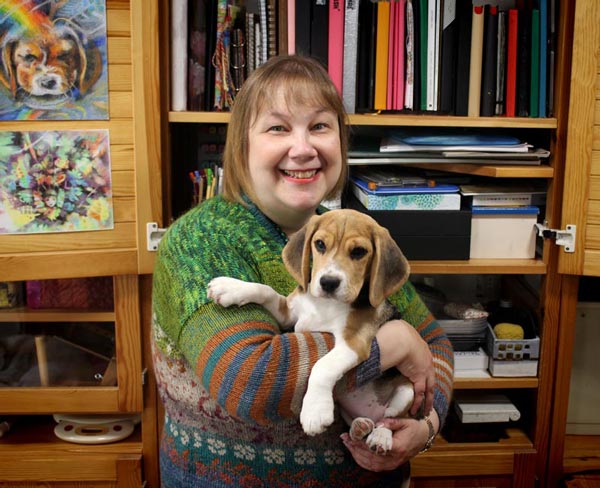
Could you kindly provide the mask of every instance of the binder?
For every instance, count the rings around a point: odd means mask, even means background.
[[[311,7],[310,48],[311,56],[317,59],[326,67],[328,66],[328,40],[329,18],[329,6],[328,2],[333,0],[311,0]],[[305,2],[302,2],[305,8]]]
[[[296,53],[296,34],[295,30],[296,22],[296,0],[287,0],[287,38],[288,54],[292,55]],[[249,39],[249,28],[246,29],[247,38]]]
[[[311,50],[311,10],[305,6],[305,0],[295,0],[295,53],[303,55],[309,55]]]
[[[473,9],[471,39],[471,51],[469,77],[468,117],[477,117],[480,115],[481,89],[483,53],[484,17],[484,6],[474,6]]]
[[[346,2],[344,21],[343,68],[342,93],[344,106],[348,114],[355,114],[356,102],[356,91],[357,87],[356,83],[357,71],[358,29],[358,22],[359,0],[351,0]]]
[[[374,105],[375,110],[385,110],[387,99],[387,82],[388,60],[388,45],[389,29],[390,7],[389,2],[377,2],[377,25],[376,48],[375,82]]]
[[[428,0],[418,0],[420,3],[420,22],[419,26],[420,38],[420,101],[419,105],[421,110],[427,110],[427,64],[428,42]]]
[[[530,93],[530,77],[531,73],[530,66],[531,44],[531,11],[525,8],[519,10],[518,35],[517,58],[517,82],[516,105],[517,117],[528,117],[530,107],[529,103]]]
[[[505,113],[506,79],[506,61],[507,39],[507,11],[498,11],[498,36],[496,63],[496,94],[495,115],[502,115]]]
[[[437,111],[439,107],[439,102],[438,98],[439,92],[439,59],[440,37],[440,29],[441,25],[440,20],[441,13],[440,8],[441,4],[441,0],[428,0],[427,41],[427,111]]]
[[[442,21],[441,60],[440,101],[440,110],[445,113],[451,114],[455,114],[456,71],[457,65],[458,33],[458,20],[456,16],[456,0],[444,0]]]
[[[540,79],[539,75],[540,65],[540,22],[539,9],[533,9],[531,17],[531,75],[530,114],[529,112],[530,117],[539,117],[539,97]]]
[[[344,18],[345,0],[331,0],[329,4],[329,24],[328,47],[328,73],[340,95],[342,94],[344,42]]]
[[[496,72],[498,37],[498,11],[496,6],[486,6],[484,10],[484,17],[485,21],[483,59],[480,116],[489,116],[495,115],[496,91],[496,80],[497,72]]]
[[[468,112],[469,78],[470,66],[470,52],[472,24],[472,14],[473,10],[472,5],[469,1],[461,0],[458,4],[457,10],[458,24],[458,29],[456,75],[456,87],[455,110],[456,115],[461,116],[466,116]]]
[[[374,90],[375,70],[377,15],[377,4],[369,1],[362,1],[359,6],[358,33],[358,57],[357,80],[357,94],[356,111],[368,111],[373,109],[374,105]]]
[[[547,117],[547,88],[548,78],[547,74],[548,60],[548,0],[539,0],[540,11],[539,46],[539,105],[539,117]]]
[[[506,116],[511,117],[515,117],[516,113],[516,97],[517,75],[517,57],[518,35],[518,17],[519,11],[516,9],[509,9],[508,14],[507,45],[506,83]]]
[[[406,0],[406,7],[405,15],[406,19],[406,52],[405,73],[404,108],[412,110],[414,101],[414,69],[415,65],[414,60],[414,47],[415,37],[414,16],[412,0]]]
[[[412,0],[413,20],[414,33],[413,34],[413,110],[420,110],[421,96],[421,47],[420,12],[420,6],[421,0]]]

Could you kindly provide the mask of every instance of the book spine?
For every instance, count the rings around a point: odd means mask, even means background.
[[[530,100],[530,117],[539,117],[539,97],[540,79],[539,75],[540,65],[540,13],[538,9],[533,9],[531,17],[531,50],[530,67],[531,71],[530,80],[531,85]]]
[[[507,11],[498,11],[498,37],[496,67],[496,94],[495,115],[503,115],[505,111],[506,67],[507,34]]]
[[[539,117],[547,117],[547,105],[548,101],[547,96],[548,70],[548,0],[540,0],[540,26],[539,35],[540,39],[539,74]]]
[[[471,52],[469,78],[468,117],[478,117],[480,114],[480,104],[482,71],[483,51],[484,17],[484,6],[474,6],[473,10],[471,38]]]
[[[292,55],[296,53],[296,0],[287,0],[287,38],[288,54]]]
[[[295,21],[295,53],[303,55],[309,55],[311,48],[311,25],[310,10],[302,6],[305,3],[301,0],[295,0],[296,4]]]
[[[437,40],[438,20],[438,8],[439,4],[438,0],[428,0],[427,25],[427,31],[428,35],[427,42],[427,81],[426,98],[427,102],[426,109],[429,111],[434,111],[438,108],[436,95],[437,89],[437,85],[436,70],[438,58],[437,54],[438,44]]]
[[[412,0],[407,0],[406,5],[406,62],[404,104],[404,108],[412,110],[414,106],[414,82],[415,60],[415,44],[414,13]]]
[[[457,54],[458,22],[456,15],[456,0],[444,0],[444,11],[442,19],[441,62],[440,97],[440,110],[444,113],[452,114],[455,113],[456,73],[457,65]]]
[[[405,95],[404,91],[405,83],[405,70],[406,28],[405,30],[406,22],[405,14],[406,8],[406,0],[398,0],[396,15],[395,64],[395,80],[394,101],[393,108],[400,111],[404,106],[404,99]]]
[[[491,116],[495,114],[496,92],[496,68],[497,56],[498,34],[498,11],[496,6],[490,6],[485,8],[484,48],[483,53],[482,82],[480,109],[480,116]]]
[[[374,110],[386,110],[387,92],[388,53],[389,22],[390,14],[390,6],[389,2],[377,2],[377,30],[376,53],[375,79],[374,102]]]
[[[343,54],[343,70],[342,93],[344,105],[347,113],[355,113],[356,109],[357,75],[358,30],[358,22],[359,0],[346,0]]]
[[[174,111],[183,111],[187,110],[187,93],[188,51],[187,47],[188,27],[188,0],[172,0],[171,3],[171,108]]]
[[[389,31],[388,38],[388,66],[386,98],[386,109],[390,110],[393,109],[395,92],[395,51],[396,47],[395,43],[396,39],[396,22],[397,2],[394,1],[390,3]]]
[[[518,29],[518,9],[510,9],[508,12],[508,27],[507,50],[506,85],[506,116],[511,117],[515,117],[516,113],[516,94],[517,72],[517,51]]]
[[[344,0],[330,0],[329,9],[329,28],[328,51],[328,70],[330,77],[339,93],[342,94],[343,71],[344,27]]]
[[[419,28],[420,36],[420,101],[419,106],[421,110],[427,110],[427,78],[428,34],[428,0],[419,0],[420,4],[420,24]]]

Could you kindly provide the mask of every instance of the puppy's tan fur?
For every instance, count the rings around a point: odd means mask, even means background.
[[[393,309],[385,299],[399,289],[409,277],[409,264],[387,230],[377,224],[371,217],[353,210],[334,210],[319,216],[313,216],[305,226],[292,236],[283,251],[283,259],[287,269],[298,283],[296,290],[287,297],[283,297],[266,285],[246,282],[226,277],[216,278],[209,283],[208,294],[215,302],[224,306],[259,303],[269,310],[283,327],[295,327],[295,331],[322,331],[334,333],[336,346],[317,362],[312,369],[300,416],[304,431],[312,435],[323,431],[333,420],[333,389],[337,381],[349,370],[369,357],[372,341],[380,325],[390,318]],[[372,392],[383,391],[379,385]]]

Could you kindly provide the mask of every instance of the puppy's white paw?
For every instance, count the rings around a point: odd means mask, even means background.
[[[246,292],[249,283],[234,278],[226,277],[218,277],[211,280],[207,287],[207,297],[223,307],[228,307],[232,305],[236,305],[240,306],[250,302],[248,295]]]
[[[366,442],[370,449],[378,454],[384,454],[391,450],[392,446],[392,431],[385,427],[375,427],[371,434],[367,437]]]
[[[316,401],[310,399],[305,396],[300,416],[300,421],[305,433],[312,436],[324,432],[327,427],[333,423],[334,419],[334,404],[332,398],[326,399],[320,399]]]

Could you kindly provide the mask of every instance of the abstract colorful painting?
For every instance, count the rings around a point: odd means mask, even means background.
[[[108,120],[108,95],[106,17],[105,0],[0,0],[0,120]]]
[[[92,130],[86,131],[36,132],[0,132],[0,234],[42,233],[105,230],[114,228],[108,130]]]

